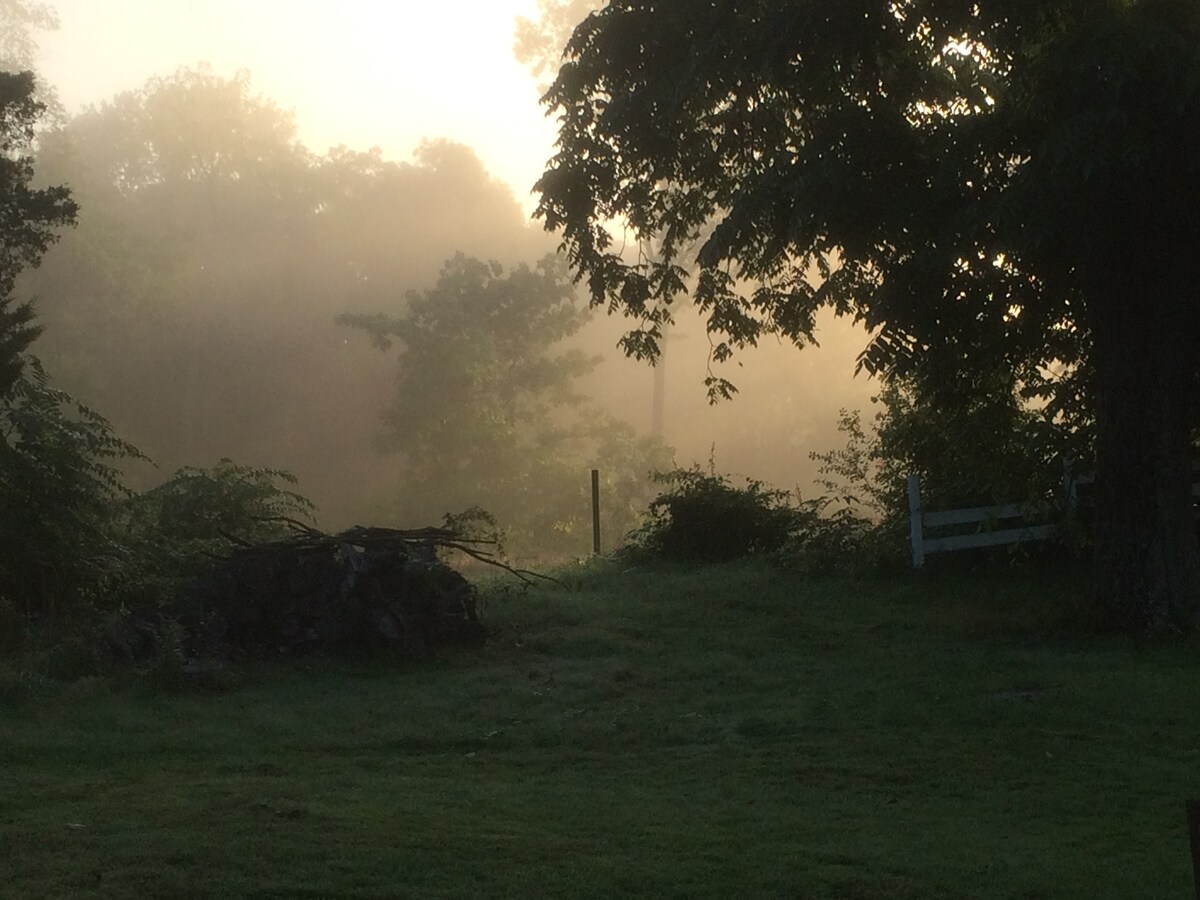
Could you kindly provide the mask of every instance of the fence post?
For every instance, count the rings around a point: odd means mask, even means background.
[[[913,565],[914,569],[921,569],[924,563],[923,526],[920,499],[919,477],[915,474],[910,474],[907,479],[907,491],[910,520],[910,537]]]
[[[599,469],[591,469],[592,506],[593,544],[593,553],[598,556],[601,552],[600,513],[600,492]]]

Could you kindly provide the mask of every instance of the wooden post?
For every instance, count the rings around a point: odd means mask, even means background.
[[[1186,804],[1187,819],[1195,889],[1197,900],[1200,900],[1200,800],[1188,800]]]
[[[593,553],[598,556],[601,552],[600,517],[600,491],[599,470],[594,468],[591,472],[592,504],[593,544]]]
[[[917,475],[911,473],[907,479],[907,490],[910,519],[910,537],[913,565],[914,569],[921,569],[924,563],[923,526],[920,499],[919,479]]]

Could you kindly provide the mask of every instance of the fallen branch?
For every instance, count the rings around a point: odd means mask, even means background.
[[[304,552],[323,550],[334,551],[342,544],[370,549],[385,549],[398,546],[428,548],[458,551],[477,561],[503,570],[527,584],[535,583],[535,579],[562,584],[557,578],[533,571],[512,567],[484,548],[497,546],[496,540],[468,538],[451,529],[432,527],[405,530],[374,526],[354,526],[338,534],[330,535],[295,519],[285,516],[255,517],[257,521],[283,523],[298,533],[294,537],[253,545],[227,534],[221,535],[237,546],[238,555],[252,555],[258,553],[272,553],[285,547]]]

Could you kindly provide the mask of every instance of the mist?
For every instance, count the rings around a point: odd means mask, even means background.
[[[431,398],[450,397],[455,372],[432,365],[423,382],[400,378],[396,349],[379,349],[361,332],[337,323],[340,316],[400,316],[437,287],[445,265],[458,254],[513,272],[554,252],[554,240],[529,218],[528,185],[508,183],[488,168],[494,145],[513,143],[504,131],[476,147],[429,134],[395,157],[375,147],[335,146],[319,153],[303,141],[303,97],[297,113],[259,91],[256,73],[197,65],[168,70],[71,113],[40,141],[39,178],[68,185],[81,205],[80,221],[24,280],[46,330],[36,349],[59,385],[111,419],[117,431],[157,463],[129,470],[131,485],[148,488],[182,466],[209,467],[221,459],[294,473],[328,529],[366,522],[416,528],[473,502],[520,511],[539,488],[514,477],[509,493],[476,500],[460,495],[464,479],[443,473],[444,483],[415,485],[414,462],[386,445],[399,382]],[[546,354],[575,349],[594,362],[575,373],[567,407],[530,406],[532,416],[556,422],[557,479],[577,470],[580,516],[590,468],[603,466],[598,429],[561,439],[572,405],[581,420],[629,427],[622,464],[700,465],[811,493],[815,467],[808,454],[842,444],[835,428],[839,408],[867,408],[874,384],[852,372],[866,335],[831,316],[819,324],[820,345],[801,350],[770,338],[720,369],[740,390],[734,400],[710,406],[703,384],[711,348],[701,318],[683,308],[669,334],[659,372],[621,355],[616,342],[631,323],[597,313]],[[586,553],[591,539],[558,516],[556,547]],[[549,438],[532,436],[544,423],[529,420],[518,429],[530,447]],[[536,109],[536,84],[530,75],[524,101]],[[445,406],[444,419],[465,419],[464,410]],[[646,449],[658,437],[665,452]],[[507,54],[508,35],[495,36]],[[662,384],[656,413],[655,378]]]

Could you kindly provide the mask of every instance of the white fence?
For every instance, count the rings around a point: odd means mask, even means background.
[[[926,511],[922,508],[918,475],[908,475],[907,483],[913,568],[923,568],[926,555],[964,549],[1007,545],[1029,540],[1045,539],[1056,532],[1057,526],[1053,524],[1039,524],[1004,527],[995,527],[1006,521],[1011,522],[1028,518],[1036,513],[1028,505],[1012,504],[943,511]],[[925,530],[939,527],[972,524],[988,528],[971,533],[940,537],[925,537]]]
[[[926,555],[963,549],[1005,545],[1048,538],[1058,532],[1059,525],[1052,523],[1024,524],[1028,519],[1047,518],[1047,511],[1028,504],[1012,504],[943,511],[925,511],[921,504],[919,476],[908,475],[907,488],[910,519],[910,538],[914,568],[923,568]],[[1075,514],[1078,499],[1077,486],[1095,483],[1095,476],[1090,474],[1073,475],[1069,462],[1064,462],[1064,485],[1065,503],[1056,511],[1069,517]],[[976,532],[940,537],[925,537],[925,529],[972,524],[978,527]],[[1192,496],[1200,499],[1200,480],[1192,484]],[[1007,522],[1007,527],[998,527]],[[1200,476],[1200,468],[1195,475]]]

